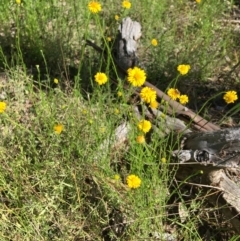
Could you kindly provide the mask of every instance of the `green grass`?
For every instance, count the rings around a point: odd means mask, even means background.
[[[188,188],[174,179],[175,168],[168,164],[171,160],[169,138],[153,134],[150,143],[140,145],[135,140],[139,133],[137,127],[137,119],[129,101],[134,89],[123,89],[123,81],[113,84],[110,80],[105,86],[98,86],[94,81],[94,75],[101,70],[116,80],[116,72],[109,57],[106,65],[95,51],[85,44],[85,39],[90,39],[102,46],[107,45],[103,38],[116,36],[118,23],[123,17],[128,16],[141,23],[143,35],[140,41],[139,53],[140,65],[146,71],[149,81],[165,90],[177,77],[177,65],[182,64],[191,64],[191,70],[188,75],[179,77],[176,86],[185,94],[189,95],[189,106],[195,106],[194,97],[203,88],[215,89],[209,94],[202,96],[203,102],[222,91],[238,87],[239,79],[235,72],[228,76],[229,71],[224,71],[238,62],[239,52],[235,41],[236,35],[231,25],[221,21],[229,18],[233,3],[225,1],[203,1],[199,5],[194,1],[144,0],[140,1],[132,0],[132,9],[122,10],[121,1],[106,0],[102,4],[103,11],[98,15],[92,15],[88,10],[86,0],[46,1],[25,0],[19,7],[14,1],[2,0],[0,4],[0,43],[0,66],[3,73],[0,77],[0,100],[7,103],[7,110],[0,115],[1,136],[0,141],[0,240],[6,241],[29,240],[103,240],[103,232],[109,229],[110,214],[117,211],[119,220],[125,224],[124,236],[111,240],[165,240],[167,231],[180,240],[204,240],[199,227],[205,227],[208,220],[207,213],[211,211],[204,202],[204,194],[199,190],[190,195]],[[127,143],[113,150],[110,145],[102,152],[102,144],[113,135],[115,128],[127,120],[132,127]],[[126,179],[129,174],[138,175],[142,181],[140,188],[131,191],[127,188]],[[211,224],[211,240],[218,240],[223,227],[214,220]],[[178,204],[187,212],[186,220],[180,222]],[[56,134],[53,127],[57,124],[62,124],[64,128],[62,134]],[[159,41],[156,47],[151,46],[152,37]],[[113,17],[117,14],[121,17],[118,22]],[[116,94],[119,90],[123,92],[122,98]],[[118,181],[113,178],[117,174],[121,176]],[[58,78],[59,84],[53,82],[53,78]],[[205,108],[206,116],[211,118],[209,112]],[[166,163],[161,162],[162,157],[167,159]],[[228,239],[234,240],[234,234]],[[115,234],[110,230],[110,236]]]

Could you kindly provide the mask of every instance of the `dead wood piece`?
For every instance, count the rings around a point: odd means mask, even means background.
[[[237,234],[240,234],[240,221],[239,217],[240,213],[240,187],[237,185],[226,175],[225,170],[215,166],[203,166],[197,163],[190,165],[180,165],[176,174],[177,180],[182,181],[186,183],[190,182],[189,185],[197,184],[197,186],[201,186],[204,188],[202,191],[206,192],[207,195],[205,197],[211,204],[224,214],[226,222],[230,222]],[[209,189],[213,191],[213,194],[209,195]],[[198,174],[200,169],[202,174]],[[214,191],[217,190],[217,193]]]
[[[159,137],[163,137],[167,135],[173,131],[179,133],[190,133],[191,131],[185,124],[184,122],[177,118],[167,115],[161,111],[150,107],[143,106],[143,112],[148,119],[150,119],[152,123],[154,131],[157,132]],[[139,120],[142,118],[142,112],[141,114],[136,106],[134,109],[137,116]]]
[[[96,152],[96,154],[94,158],[95,161],[98,161],[108,156],[108,150],[118,150],[121,148],[123,148],[124,143],[127,141],[129,132],[130,132],[131,128],[130,124],[128,122],[124,122],[116,128],[113,134],[113,135],[107,137],[104,141],[99,147]]]
[[[107,137],[99,147],[96,153],[95,160],[100,160],[100,159],[105,157],[109,151],[108,150],[112,151],[113,150],[119,150],[124,147],[125,149],[126,147],[125,143],[126,144],[128,140],[131,129],[130,123],[125,121],[120,125],[116,128],[112,135]],[[185,133],[189,133],[190,131],[184,123],[180,120],[176,118],[166,115],[162,112],[158,110],[152,110],[154,115],[153,127],[154,131],[158,132],[159,137],[163,137],[170,133],[170,132],[175,131]],[[135,113],[138,120],[142,120],[142,113],[140,113],[138,107],[134,105],[133,109]],[[144,106],[144,110],[145,115],[152,119],[151,114]]]
[[[210,172],[209,174],[209,178],[211,182],[211,185],[219,187],[223,192],[223,197],[226,201],[228,203],[235,208],[238,212],[240,215],[240,187],[237,185],[227,177],[223,169],[221,169],[219,170]]]
[[[182,150],[177,150],[173,152],[173,155],[177,156],[181,163],[189,161],[194,161],[204,165],[214,165],[223,167],[240,168],[240,127],[234,127],[232,128],[228,128],[216,131],[209,132],[205,133],[189,133],[182,135],[182,139],[181,143],[182,147]]]
[[[240,234],[240,221],[237,215],[236,216],[234,212],[233,214],[233,211],[231,207],[229,209],[229,205],[226,205],[226,203],[224,199],[218,196],[216,199],[216,195],[207,195],[207,199],[209,203],[211,203],[212,206],[217,207],[220,212],[222,212],[223,215],[225,219],[225,222],[230,223],[237,234]]]
[[[240,143],[240,126],[236,126],[236,127],[227,128],[215,131],[204,133],[194,132],[196,133],[190,133],[182,136],[185,138],[184,145],[184,149],[190,149],[194,150],[201,149],[205,149],[212,150],[213,153],[219,152],[223,147],[224,149],[225,145],[230,143],[232,144],[228,147],[232,150],[233,149],[235,144]],[[238,146],[235,148],[237,149],[240,147]]]
[[[179,115],[188,116],[193,123],[195,123],[195,125],[194,126],[201,131],[207,132],[208,131],[218,130],[221,128],[220,127],[208,121],[203,118],[186,107],[182,105],[178,102],[172,99],[167,95],[156,87],[147,81],[146,81],[144,85],[152,88],[157,92],[157,96],[162,99],[169,103],[169,106],[170,104],[172,114]]]
[[[119,32],[117,37],[114,43],[113,52],[114,61],[115,61],[117,65],[121,70],[125,72],[130,68],[136,65],[137,59],[136,53],[137,51],[137,41],[141,36],[141,24],[135,21],[132,21],[130,17],[128,17],[123,19],[121,24],[119,26],[118,30]]]
[[[139,22],[133,21],[132,21],[130,17],[126,17],[128,18],[124,18],[118,29],[121,34],[121,38],[125,40],[126,42],[126,50],[129,55],[136,52],[137,48],[137,41],[141,36],[141,26]]]
[[[209,180],[211,181],[211,185],[219,187],[223,192],[222,198],[238,212],[238,215],[240,215],[240,187],[238,186],[226,176],[225,172],[221,169],[222,170],[213,171],[209,173]],[[233,217],[237,215],[231,214],[230,214],[228,218],[231,223],[239,235],[240,233],[240,222],[239,218]],[[231,213],[230,209],[228,213]],[[226,212],[225,210],[225,216],[227,213]]]

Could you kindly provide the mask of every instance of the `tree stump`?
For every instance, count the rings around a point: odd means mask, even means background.
[[[114,43],[113,51],[112,52],[114,60],[119,68],[121,68],[121,70],[125,72],[130,68],[134,67],[136,64],[138,59],[136,54],[137,50],[138,43],[137,42],[141,36],[141,26],[139,22],[134,21],[129,17],[123,19],[121,24],[119,25],[117,38],[116,39]]]

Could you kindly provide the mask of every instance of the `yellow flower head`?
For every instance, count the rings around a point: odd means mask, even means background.
[[[163,157],[162,159],[161,157],[161,162],[164,163],[168,162],[167,161],[165,157]]]
[[[137,143],[141,144],[145,143],[145,139],[144,135],[139,135],[139,137],[138,135],[136,139]]]
[[[143,85],[146,79],[146,75],[145,71],[137,67],[132,68],[128,69],[128,76],[127,78],[130,83],[135,87],[139,87]]]
[[[101,85],[105,84],[108,80],[108,79],[105,73],[98,72],[94,77],[96,82],[100,85]]]
[[[162,112],[160,116],[162,119],[166,119],[166,115],[163,113]]]
[[[123,95],[121,91],[118,91],[117,93],[118,97],[122,97],[122,95]]]
[[[168,96],[174,100],[178,99],[180,97],[180,93],[177,89],[171,88],[167,91]]]
[[[101,8],[101,4],[97,1],[91,1],[90,3],[89,1],[88,7],[91,12],[95,14],[101,11],[102,9]]]
[[[21,0],[16,0],[16,2],[19,6],[21,4]]]
[[[106,128],[104,127],[100,127],[99,129],[100,133],[104,133],[106,130]]]
[[[180,95],[179,98],[179,102],[184,105],[188,103],[189,101],[188,96],[186,95]]]
[[[153,46],[157,46],[158,44],[157,40],[156,39],[152,39],[151,43]]]
[[[4,102],[0,102],[0,113],[3,113],[5,111],[6,107],[6,103]]]
[[[119,19],[119,15],[115,15],[115,20],[118,21]]]
[[[178,65],[177,69],[180,73],[182,75],[186,75],[189,71],[191,67],[189,66],[191,65],[187,65],[183,64],[182,65]]]
[[[141,180],[138,176],[134,175],[129,175],[127,178],[127,183],[128,187],[134,189],[139,188],[141,184]]]
[[[138,123],[138,127],[142,132],[146,133],[150,131],[151,127],[151,122],[147,120],[142,120]]]
[[[130,9],[131,7],[131,2],[126,0],[122,2],[122,6],[123,8]]]
[[[227,104],[233,103],[238,99],[237,92],[235,91],[227,91],[223,97],[223,98]]]
[[[111,40],[111,37],[107,37],[107,41],[110,42],[111,42],[112,38]]]
[[[87,109],[83,109],[82,112],[82,114],[87,115],[88,113]]]
[[[62,124],[58,124],[54,126],[54,130],[56,134],[61,134],[61,133],[63,130],[63,125]]]
[[[156,99],[157,95],[155,90],[149,87],[146,87],[142,88],[142,89],[140,93],[140,96],[143,100],[144,101],[147,103],[150,103],[156,101]]]
[[[114,178],[117,182],[120,178],[120,175],[116,174],[115,173]]]
[[[159,104],[156,100],[152,102],[150,102],[150,107],[154,109],[157,109],[159,105]]]
[[[201,3],[201,0],[196,0],[197,3]]]
[[[116,109],[115,107],[114,112],[117,116],[120,112],[121,111],[117,108]]]
[[[58,82],[60,81],[56,78],[54,78],[53,82],[56,84],[60,83]]]

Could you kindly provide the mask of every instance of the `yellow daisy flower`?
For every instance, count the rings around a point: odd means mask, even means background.
[[[159,105],[159,104],[156,100],[152,102],[150,102],[150,107],[154,109],[157,109]]]
[[[130,9],[131,7],[131,2],[126,0],[122,2],[122,6],[123,8]]]
[[[111,37],[107,37],[107,41],[110,42],[111,42],[112,38],[111,40]]]
[[[1,101],[0,104],[0,113],[3,113],[5,111],[6,107],[6,103]]]
[[[178,99],[180,97],[180,93],[177,89],[171,88],[167,91],[168,96],[174,100]]]
[[[116,174],[115,173],[114,178],[117,182],[118,181],[120,180],[120,175]]]
[[[186,95],[180,95],[179,98],[179,102],[184,105],[188,103],[189,101],[188,96]]]
[[[117,92],[118,97],[122,97],[123,93],[120,91]]]
[[[160,117],[164,119],[166,119],[166,115],[163,113],[161,113]]]
[[[19,6],[21,4],[21,0],[16,0],[16,2]]]
[[[142,120],[138,123],[138,127],[142,132],[146,133],[150,131],[151,127],[151,122],[147,120]]]
[[[143,85],[146,80],[146,75],[145,71],[137,67],[132,68],[128,69],[128,75],[127,80],[135,87],[139,87]]]
[[[105,73],[98,72],[94,77],[96,82],[100,85],[101,85],[105,84],[108,80],[108,79]]]
[[[189,66],[191,65],[187,65],[183,64],[182,65],[178,65],[177,69],[180,73],[182,75],[186,75],[189,71],[191,67]]]
[[[139,188],[141,184],[141,180],[138,176],[131,174],[133,175],[129,175],[127,178],[127,184],[129,188],[134,189]]]
[[[142,89],[140,93],[140,96],[143,100],[144,101],[147,103],[150,103],[156,101],[156,99],[157,95],[155,90],[149,87],[146,87],[142,88]]]
[[[60,83],[58,82],[60,81],[56,78],[54,78],[53,82],[56,84]]]
[[[233,103],[238,99],[237,92],[235,91],[227,91],[223,97],[223,98],[227,104]]]
[[[161,157],[161,162],[164,163],[168,162],[167,161],[165,157],[163,157],[162,159]]]
[[[89,1],[88,7],[91,12],[95,14],[101,11],[102,9],[101,8],[101,4],[97,1],[91,1],[90,3]]]
[[[82,112],[82,114],[87,115],[88,113],[87,109],[83,109]]]
[[[158,44],[157,40],[156,39],[152,39],[151,43],[153,46],[157,46]]]
[[[105,133],[106,129],[105,127],[100,127],[99,129],[100,133]]]
[[[119,15],[115,15],[115,20],[118,21],[119,19]]]
[[[145,143],[145,139],[144,135],[139,135],[139,137],[138,135],[136,139],[137,143],[141,144]]]
[[[115,107],[114,112],[117,116],[120,112],[120,110],[116,108]]]
[[[196,1],[198,4],[201,3],[201,0],[196,0]]]
[[[54,126],[54,130],[56,134],[61,134],[61,133],[63,130],[63,125],[62,124],[58,124]]]

